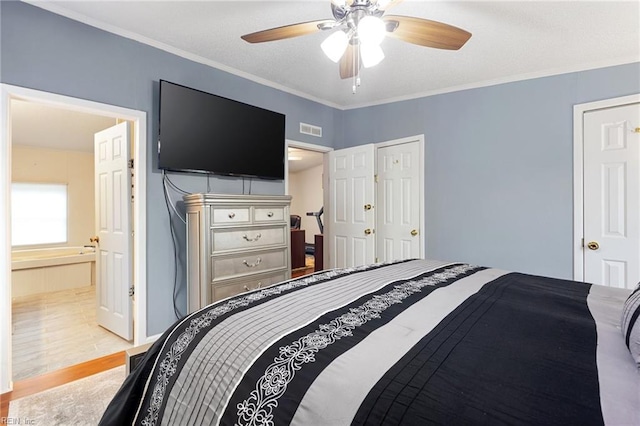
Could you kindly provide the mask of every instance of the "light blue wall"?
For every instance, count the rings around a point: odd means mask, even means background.
[[[425,134],[426,154],[426,257],[472,263],[562,278],[572,278],[573,204],[573,108],[575,104],[640,93],[640,63],[535,79],[445,94],[344,112],[340,140],[336,146],[346,147],[421,134]]]
[[[71,20],[22,2],[1,1],[0,28],[1,69],[0,82],[143,111],[147,112],[148,128],[148,156],[153,166],[147,173],[147,218],[148,335],[163,332],[174,320],[172,300],[173,284],[173,253],[168,225],[168,215],[163,196],[161,174],[157,168],[156,143],[157,138],[158,80],[164,79],[286,114],[286,138],[293,140],[329,146],[333,145],[335,120],[340,111],[233,75],[168,53],[163,51]],[[211,192],[242,194],[242,180],[233,178],[210,178]],[[206,177],[191,175],[174,176],[173,181],[189,192],[203,192],[207,190]],[[282,181],[253,180],[251,187],[254,194],[284,194],[284,185]],[[322,139],[300,134],[298,125],[300,121],[324,127]],[[178,298],[178,305],[184,313],[186,305],[183,290]],[[185,240],[183,231],[178,237],[180,241]],[[177,221],[178,228],[184,230],[184,225]]]

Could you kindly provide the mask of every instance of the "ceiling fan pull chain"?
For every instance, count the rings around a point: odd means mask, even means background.
[[[356,95],[357,87],[357,74],[358,72],[356,67],[357,57],[357,51],[360,49],[353,49],[352,52],[352,61],[351,61],[353,80],[352,89],[352,93]]]
[[[360,48],[358,44],[354,50],[353,48],[352,61],[352,70],[353,78],[352,93],[356,95],[357,89],[361,83],[360,76],[359,78],[360,62],[361,58],[360,57]]]

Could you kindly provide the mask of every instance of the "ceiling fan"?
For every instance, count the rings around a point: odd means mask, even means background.
[[[380,45],[385,35],[414,44],[428,47],[451,50],[458,50],[467,42],[472,34],[464,30],[444,23],[410,16],[385,15],[386,11],[403,0],[331,0],[331,9],[334,20],[320,20],[298,23],[260,31],[241,36],[242,39],[250,43],[258,43],[285,39],[305,35],[324,30],[339,29],[331,34],[321,45],[322,49],[329,58],[338,64],[341,79],[354,78],[353,92],[359,85],[359,71],[362,66],[367,68],[377,64],[385,57]]]

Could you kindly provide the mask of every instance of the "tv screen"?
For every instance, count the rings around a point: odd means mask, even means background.
[[[284,179],[285,143],[285,115],[166,81],[160,79],[160,113],[158,150],[159,156],[159,168],[168,170],[209,173],[224,175],[256,177],[270,179]]]

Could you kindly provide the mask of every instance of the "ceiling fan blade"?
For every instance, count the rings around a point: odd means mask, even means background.
[[[310,34],[321,30],[318,25],[324,25],[330,29],[336,21],[330,20],[318,20],[316,21],[312,21],[288,25],[256,32],[241,36],[242,39],[250,43],[256,43],[272,41],[290,38]]]
[[[382,18],[385,23],[392,24],[398,23],[397,27],[394,31],[387,33],[388,36],[418,45],[435,48],[451,50],[458,50],[468,41],[472,34],[460,28],[439,22],[420,18],[394,15],[386,15]]]
[[[356,45],[349,43],[346,50],[341,59],[339,63],[339,70],[341,79],[345,79],[350,78],[358,74],[359,70],[361,66],[361,62],[359,56],[359,45]]]
[[[378,9],[381,10],[386,11],[395,6],[403,1],[404,0],[388,0],[384,1],[382,0],[378,0]]]

